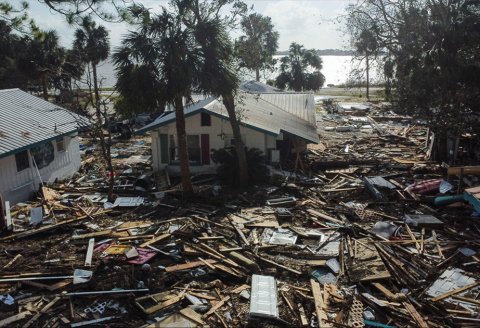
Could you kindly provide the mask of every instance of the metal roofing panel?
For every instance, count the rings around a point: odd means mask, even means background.
[[[277,296],[276,283],[275,278],[271,276],[267,276],[257,275],[253,274],[252,277],[252,282],[250,304],[250,311],[249,315],[255,317],[260,317],[277,318],[279,315],[277,304]]]
[[[63,108],[32,95],[19,89],[10,89],[6,90],[0,90],[0,156],[5,156],[20,149],[76,131],[80,126],[89,124],[86,118],[71,112]]]
[[[277,136],[282,132],[286,132],[304,139],[311,142],[318,143],[319,139],[315,125],[261,98],[254,94],[242,92],[239,97],[236,103],[236,110],[239,114],[241,123],[250,128],[258,129],[264,132]],[[204,110],[212,114],[228,120],[228,114],[222,102],[213,96],[185,108],[185,116],[189,116],[199,111]],[[153,129],[170,123],[175,120],[175,112],[170,112],[158,118],[150,124],[137,131],[137,133],[143,133]]]

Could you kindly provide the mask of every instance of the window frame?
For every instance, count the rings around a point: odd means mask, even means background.
[[[23,172],[31,167],[30,162],[30,158],[28,150],[24,150],[15,154],[15,159],[16,169],[17,173]],[[26,167],[24,164],[24,168],[22,165],[23,168],[19,169],[19,162],[22,160],[26,162]],[[20,156],[24,156],[24,158],[20,158]]]
[[[200,121],[202,127],[208,127],[212,125],[211,115],[207,113],[203,112],[201,112],[200,115]]]
[[[66,150],[65,139],[63,138],[59,139],[57,139],[55,140],[55,144],[57,152],[65,152]],[[60,144],[62,145],[60,149],[59,147],[59,143]]]

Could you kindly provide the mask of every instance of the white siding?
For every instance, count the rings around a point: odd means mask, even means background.
[[[211,126],[201,126],[201,114],[186,117],[186,130],[188,135],[194,135],[209,134],[210,149],[220,149],[225,147],[225,140],[221,138],[223,134],[228,136],[233,134],[229,121],[220,119],[221,118],[211,115]],[[263,132],[241,126],[241,133],[245,138],[244,142],[248,148],[257,148],[263,151],[267,155],[267,148],[275,148],[276,144],[274,136],[264,134]],[[165,126],[159,128],[152,132],[152,156],[154,170],[164,169],[167,165],[161,163],[161,157],[160,144],[158,141],[158,134],[163,134],[174,135],[176,141],[176,132],[175,121]],[[193,165],[189,166],[192,173],[199,172],[215,172],[216,165],[211,160],[210,165],[195,166]],[[179,165],[168,165],[169,171],[173,173],[179,172]]]
[[[40,184],[40,180],[38,174],[30,156],[30,168],[17,173],[15,158],[15,154],[1,159],[0,160],[0,192],[5,200],[9,201],[13,204],[19,202],[28,200],[38,188]],[[58,152],[55,141],[53,141],[55,152],[54,161],[47,166],[39,170],[43,182],[52,182],[56,179],[62,179],[68,177],[78,170],[81,162],[79,148],[79,142],[77,136],[68,136],[64,137],[65,151]]]

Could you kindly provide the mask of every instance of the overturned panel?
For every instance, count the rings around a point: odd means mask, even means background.
[[[255,317],[278,318],[279,314],[277,304],[277,297],[276,282],[274,277],[268,276],[256,275],[252,275],[252,283],[250,303],[250,317]]]

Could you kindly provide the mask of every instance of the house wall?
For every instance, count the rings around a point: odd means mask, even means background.
[[[226,140],[233,135],[229,121],[221,119],[212,115],[211,118],[211,126],[201,126],[201,114],[186,117],[186,130],[188,135],[196,135],[209,134],[209,139],[210,149],[220,149],[226,147]],[[179,165],[175,164],[168,164],[162,163],[162,153],[160,145],[160,134],[173,135],[176,141],[176,132],[175,121],[151,132],[152,142],[152,158],[154,170],[160,170],[168,166],[169,173],[179,173]],[[241,126],[240,130],[245,143],[248,148],[257,148],[263,151],[266,156],[269,148],[275,149],[277,137],[249,128]],[[215,172],[216,166],[211,160],[209,165],[190,165],[190,170],[192,173],[201,172]]]
[[[0,159],[0,191],[4,200],[9,201],[13,204],[28,200],[37,191],[40,184],[40,179],[31,157],[29,153],[29,161],[30,167],[19,172],[17,170],[15,155],[13,155]],[[39,172],[43,182],[52,182],[56,179],[60,179],[67,178],[79,169],[81,161],[80,157],[78,136],[64,136],[65,151],[58,151],[56,142],[53,140],[54,152],[54,160],[47,166],[40,169]]]

